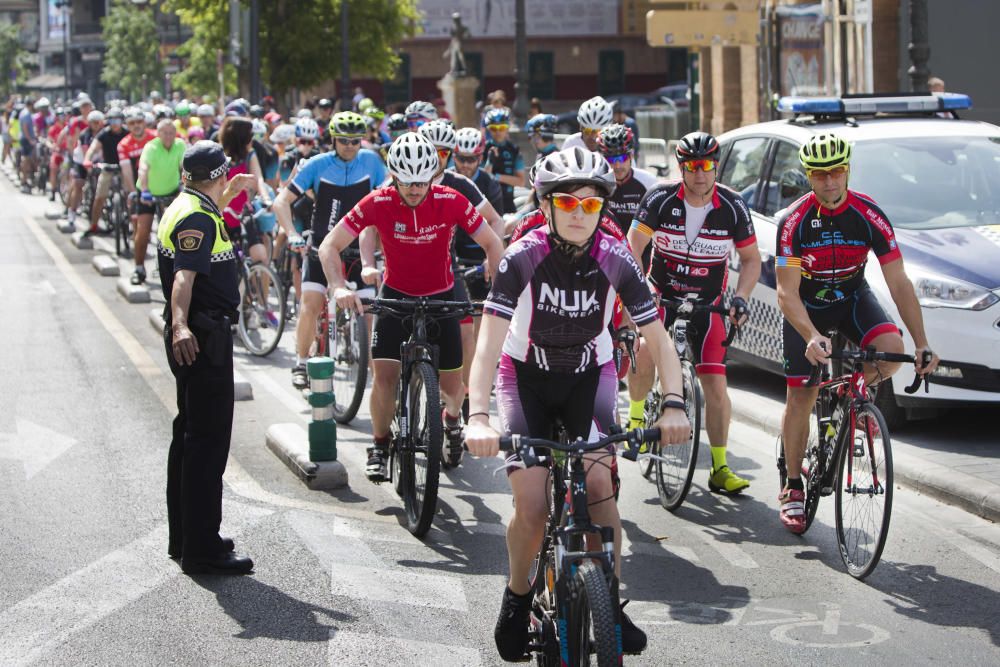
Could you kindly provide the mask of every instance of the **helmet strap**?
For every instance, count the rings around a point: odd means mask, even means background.
[[[582,244],[575,244],[568,241],[558,233],[551,196],[548,196],[549,206],[549,213],[546,217],[549,225],[549,235],[554,249],[563,257],[573,263],[588,254],[593,244],[600,221],[604,215],[607,205],[606,201],[598,215],[598,222],[589,238]]]

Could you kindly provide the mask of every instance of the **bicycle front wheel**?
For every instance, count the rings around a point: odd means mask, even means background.
[[[121,194],[116,193],[112,195],[111,209],[111,222],[114,227],[116,250],[118,256],[126,259],[130,259],[130,249],[129,216],[125,208]]]
[[[333,413],[336,422],[347,424],[356,416],[366,389],[369,354],[368,331],[364,315],[348,310],[337,308],[328,328],[330,337],[328,350],[335,363],[333,379],[334,398]]]
[[[645,403],[644,414],[645,428],[652,429],[660,414],[659,408],[661,401],[661,395],[658,389],[654,387],[647,395]],[[649,458],[642,465],[642,474],[646,479],[650,479],[655,470],[655,459]],[[654,443],[652,449],[653,453],[659,455],[659,447],[658,443]]]
[[[658,455],[667,461],[656,459],[656,477],[661,505],[667,510],[672,512],[680,507],[689,491],[697,461],[700,436],[701,416],[703,399],[693,364],[685,359],[681,361],[685,410],[692,429],[689,439],[686,443],[673,444],[665,448],[659,448]]]
[[[436,509],[443,438],[443,430],[437,373],[431,364],[424,362],[416,362],[413,367],[408,389],[407,405],[410,430],[410,456],[403,456],[400,461],[411,469],[402,473],[409,483],[403,488],[404,503],[408,521],[408,528],[413,535],[421,538],[429,530]]]
[[[596,658],[596,664],[602,667],[620,666],[619,644],[616,629],[616,617],[607,580],[602,572],[593,561],[586,560],[579,563],[572,581],[573,592],[567,606],[566,632],[570,666],[591,665],[591,654]]]
[[[862,403],[857,410],[853,433],[849,433],[845,444],[838,453],[835,514],[837,538],[842,558],[850,574],[860,580],[871,574],[878,563],[887,539],[890,522],[893,491],[893,474],[890,436],[883,415],[872,403]],[[844,428],[850,428],[850,424],[845,423]]]
[[[274,350],[280,340],[285,324],[285,304],[283,290],[275,273],[269,266],[262,264],[254,264],[245,271],[243,279],[240,284],[241,292],[238,332],[243,345],[248,351],[257,356],[266,356]]]

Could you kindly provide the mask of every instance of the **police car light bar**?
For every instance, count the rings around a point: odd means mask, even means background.
[[[822,115],[858,115],[882,113],[921,113],[969,109],[972,105],[969,95],[953,93],[938,93],[923,95],[871,96],[838,98],[834,97],[780,97],[777,106],[777,110],[784,113]]]

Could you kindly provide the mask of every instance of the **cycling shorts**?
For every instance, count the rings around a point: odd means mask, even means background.
[[[34,156],[35,150],[34,144],[31,143],[23,138],[20,141],[21,154],[23,158],[30,158]]]
[[[902,332],[887,314],[870,288],[865,285],[855,291],[853,295],[835,304],[819,307],[805,303],[811,321],[818,331],[825,335],[834,329],[860,348],[864,348],[880,335],[888,333],[902,334]],[[783,319],[783,343],[784,369],[788,386],[802,387],[809,378],[812,366],[805,356],[807,343],[789,322]]]
[[[157,200],[162,201],[162,210],[166,210],[180,192],[176,191],[167,195],[157,196],[152,203],[144,203],[141,198],[137,199],[136,211],[138,215],[155,215],[157,211]]]
[[[328,287],[328,283],[319,258],[311,254],[305,259],[302,277],[302,290],[326,293]],[[342,252],[341,258],[345,271],[346,281],[354,284],[354,290],[363,292],[367,290],[374,295],[373,288],[363,283],[361,276],[362,268],[362,263],[359,257],[354,253],[347,259]]]
[[[108,197],[115,173],[101,170],[97,183],[95,197],[99,199],[105,199]]]
[[[405,319],[389,314],[375,316],[371,349],[372,360],[401,360],[401,345],[408,340],[412,332],[412,322],[410,318]],[[427,326],[428,341],[438,347],[438,370],[443,371],[453,371],[461,369],[463,364],[460,325],[455,316],[437,320],[429,319]],[[380,292],[381,297],[389,299],[413,299],[411,296],[382,284]],[[455,300],[454,290],[450,289],[443,292],[428,296],[427,299]]]
[[[50,169],[54,171],[58,170],[65,158],[63,154],[59,152],[55,152],[50,157]]]
[[[725,320],[721,314],[702,311],[691,314],[687,327],[687,344],[692,353],[697,374],[725,375],[727,348],[723,346],[727,333]],[[676,310],[659,307],[659,314],[667,330],[676,320]],[[712,304],[717,306],[721,301],[721,296]]]
[[[592,440],[605,436],[616,423],[616,406],[618,381],[614,363],[610,362],[579,373],[562,373],[543,370],[512,358],[504,353],[499,364],[495,390],[497,407],[503,432],[538,438],[554,439],[553,426],[557,420],[561,421],[570,440],[580,439]],[[516,453],[507,458],[508,464],[516,464],[521,460]],[[617,478],[617,468],[615,464],[612,470],[613,481]],[[608,449],[614,459],[615,446],[610,444]],[[508,468],[508,475],[517,469],[516,465]]]
[[[227,226],[227,232],[233,241],[241,242],[243,248],[247,251],[254,246],[262,243],[261,237],[258,229],[256,223],[251,220],[250,224],[233,227]]]

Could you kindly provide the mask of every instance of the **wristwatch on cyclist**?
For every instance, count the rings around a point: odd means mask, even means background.
[[[680,400],[672,399],[664,399],[660,405],[660,413],[662,414],[665,410],[670,409],[675,409],[686,410],[686,406],[684,402]]]

